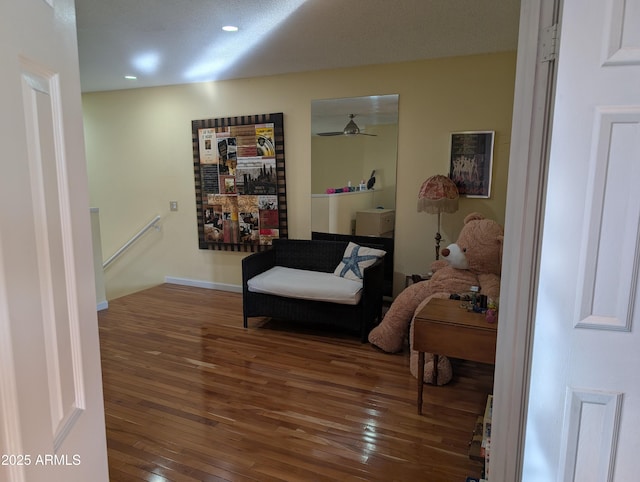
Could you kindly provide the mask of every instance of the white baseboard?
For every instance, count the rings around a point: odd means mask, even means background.
[[[242,287],[239,285],[234,285],[230,284],[209,282],[210,281],[195,280],[165,276],[165,282],[168,283],[196,287],[217,290],[240,293],[242,293]]]
[[[101,311],[107,309],[108,307],[108,301],[105,300],[98,303],[97,304],[97,311]]]

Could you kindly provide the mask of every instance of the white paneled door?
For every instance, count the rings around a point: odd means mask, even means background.
[[[0,256],[0,480],[39,482],[107,481],[108,476],[89,212],[73,0],[3,0],[0,4]]]
[[[525,447],[523,481],[630,481],[638,479],[638,455],[640,451],[640,302],[639,289],[640,231],[640,0],[564,0],[561,16],[556,90],[543,233]]]

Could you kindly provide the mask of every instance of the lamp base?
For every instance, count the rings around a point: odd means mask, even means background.
[[[441,223],[441,214],[442,213],[438,212],[438,229],[435,238],[436,243],[435,248],[436,257],[436,261],[439,260],[440,242],[442,238],[440,233]]]

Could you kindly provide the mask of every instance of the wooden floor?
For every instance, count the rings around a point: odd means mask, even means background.
[[[468,445],[477,415],[483,412],[486,396],[491,391],[493,370],[490,366],[454,360],[454,380],[444,387],[425,386],[423,416],[416,414],[416,380],[409,374],[408,354],[386,354],[352,336],[326,331],[307,332],[297,325],[251,318],[249,330],[242,328],[241,294],[166,284],[108,302],[109,309],[99,312],[99,318],[110,478],[114,481],[390,481],[464,482],[467,476],[480,476],[480,463],[468,459]]]

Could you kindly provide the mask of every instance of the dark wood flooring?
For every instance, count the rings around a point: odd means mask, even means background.
[[[243,329],[240,294],[166,284],[108,302],[109,309],[99,312],[99,321],[110,477],[112,481],[393,481],[465,482],[467,476],[480,476],[481,464],[468,458],[468,445],[477,415],[481,414],[492,385],[493,367],[454,359],[454,381],[443,387],[425,386],[423,416],[416,414],[416,380],[409,374],[409,354],[386,354],[354,337],[336,332],[304,329],[303,325],[250,318],[250,328]]]

